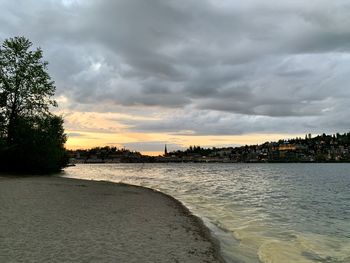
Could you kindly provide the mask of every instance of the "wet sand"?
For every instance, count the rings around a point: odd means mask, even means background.
[[[56,177],[40,177],[14,178],[0,177],[0,262],[178,262],[223,262],[218,253],[218,247],[201,220],[191,214],[181,203],[169,196],[146,188],[121,184],[80,180]]]

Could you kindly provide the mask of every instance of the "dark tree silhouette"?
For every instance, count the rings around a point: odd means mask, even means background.
[[[54,83],[47,72],[47,62],[42,60],[42,50],[39,48],[34,51],[29,50],[32,44],[29,40],[23,37],[16,37],[5,40],[0,50],[0,101],[2,109],[2,115],[5,120],[5,124],[7,127],[7,140],[12,141],[14,130],[19,117],[38,116],[49,113],[49,108],[51,105],[55,106],[56,102],[50,98],[54,95],[55,88]]]
[[[66,138],[63,128],[63,122],[62,118],[51,114],[49,110],[51,106],[57,106],[56,102],[52,99],[55,89],[54,83],[51,79],[47,71],[47,62],[43,60],[43,53],[41,49],[31,50],[32,43],[27,39],[23,37],[16,37],[5,40],[0,48],[0,165],[0,170],[14,170],[48,172],[56,171],[63,167],[65,163],[65,152],[64,145]]]

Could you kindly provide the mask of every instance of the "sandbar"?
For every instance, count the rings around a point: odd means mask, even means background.
[[[219,253],[218,243],[210,236],[210,232],[203,224],[201,220],[193,215],[178,201],[171,197],[151,189],[135,186],[105,182],[72,179],[55,176],[36,176],[34,177],[0,177],[0,262],[163,262],[224,262]]]

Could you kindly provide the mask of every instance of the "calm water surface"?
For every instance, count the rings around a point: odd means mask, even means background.
[[[171,195],[184,203],[195,214],[201,217],[221,242],[222,252],[228,262],[300,263],[298,262],[350,263],[350,164],[106,164],[96,165],[79,165],[66,169],[64,176],[83,179],[104,180],[134,184],[153,188]]]

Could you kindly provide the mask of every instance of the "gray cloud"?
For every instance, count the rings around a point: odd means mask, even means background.
[[[325,130],[330,133],[341,132],[348,132],[350,123],[349,118],[345,118],[346,113],[339,116],[339,113],[333,113],[328,116],[318,117],[320,116],[311,116],[302,118],[293,116],[284,118],[264,116],[257,116],[237,114],[223,113],[205,110],[199,113],[193,112],[189,114],[184,111],[177,114],[156,122],[152,121],[128,121],[127,123],[132,126],[132,130],[139,132],[151,132],[155,131],[171,133],[178,135],[188,136],[197,135],[240,135],[250,133],[282,133],[291,134],[306,133],[310,132],[315,134]],[[350,102],[348,99],[346,103]]]
[[[83,137],[86,135],[79,133],[74,133],[70,132],[72,133],[67,133],[67,136],[70,137]]]
[[[248,132],[298,132],[349,129],[348,103],[350,98],[349,81],[350,51],[350,4],[345,0],[333,2],[328,0],[310,1],[293,0],[281,1],[268,1],[250,0],[246,1],[184,0],[109,0],[87,1],[30,1],[26,0],[12,1],[0,0],[0,39],[23,34],[43,48],[45,56],[50,63],[49,69],[57,83],[57,95],[69,97],[71,108],[100,111],[117,111],[134,112],[136,106],[138,114],[162,116],[160,120],[131,122],[131,131],[160,131],[178,133],[191,131],[197,134],[242,134]]]

